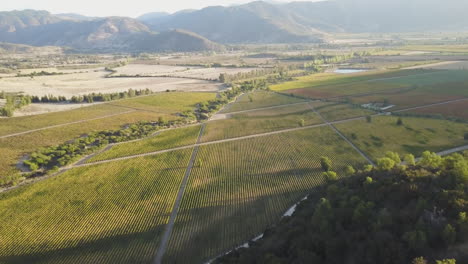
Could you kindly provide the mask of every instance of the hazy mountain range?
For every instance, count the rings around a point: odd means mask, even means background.
[[[160,12],[148,13],[135,19],[126,17],[108,17],[104,18],[88,17],[76,14],[60,14],[54,15],[44,11],[26,10],[22,11],[0,12],[0,41],[40,46],[48,45],[61,46],[68,46],[78,49],[134,51],[187,51],[218,50],[224,48],[219,44],[244,43],[281,43],[318,42],[335,33],[390,32],[447,31],[468,30],[468,17],[465,13],[468,8],[468,1],[464,0],[335,0],[319,2],[295,2],[284,4],[278,4],[263,2],[254,2],[243,5],[226,7],[218,6],[209,7],[199,10],[186,10],[171,14]]]

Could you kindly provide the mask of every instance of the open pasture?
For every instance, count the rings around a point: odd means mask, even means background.
[[[468,144],[468,141],[464,139],[464,135],[468,130],[468,124],[436,119],[409,117],[402,117],[403,122],[402,126],[397,124],[398,117],[390,116],[379,116],[373,117],[370,123],[365,120],[360,120],[335,125],[343,134],[368,155],[375,160],[382,157],[388,151],[396,152],[402,155],[409,153],[419,156],[426,150],[437,152]]]
[[[322,127],[264,137],[200,147],[196,160],[200,165],[193,168],[171,238],[164,263],[201,263],[249,240],[261,233],[269,226],[277,221],[286,210],[306,195],[314,187],[324,183],[320,162],[320,156],[328,156],[333,162],[333,168],[342,178],[345,165],[351,165],[357,168],[366,163],[355,151],[328,127]]]
[[[0,221],[6,224],[0,226],[0,263],[150,263],[154,257],[164,227],[168,220],[191,154],[191,149],[156,156],[141,158],[71,170],[63,174],[32,185],[25,186],[9,192],[0,194]]]
[[[306,100],[278,93],[272,92],[259,91],[255,92],[241,95],[235,102],[230,104],[223,109],[220,113],[228,113],[249,110],[274,106],[303,102],[307,101]]]
[[[216,120],[208,122],[201,141],[206,142],[244,136],[261,133],[263,133],[292,128],[296,128],[303,125],[306,126],[315,124],[319,124],[323,122],[317,114],[313,112],[309,104],[298,104],[300,105],[286,106],[272,109],[253,111],[244,113],[229,115],[230,118],[222,120]]]
[[[113,146],[108,150],[97,155],[87,161],[89,163],[98,161],[114,159],[116,158],[141,154],[145,153],[149,153],[161,150],[184,146],[195,144],[199,135],[201,126],[197,125],[195,126],[166,130],[155,135],[138,141],[123,143]]]

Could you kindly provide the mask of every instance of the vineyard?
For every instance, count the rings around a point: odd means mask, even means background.
[[[323,123],[318,115],[312,111],[310,105],[306,104],[298,104],[300,105],[286,106],[272,109],[255,111],[232,115],[230,119],[212,121],[207,124],[202,140],[204,142],[224,139],[269,132],[291,128],[295,128],[303,126],[306,126]]]
[[[391,116],[380,116],[373,117],[370,123],[365,120],[361,120],[335,125],[343,133],[356,145],[374,159],[381,158],[386,151],[392,151],[401,154],[411,153],[419,157],[423,151],[428,150],[436,152],[468,144],[468,141],[464,139],[464,135],[468,130],[468,124],[427,118],[403,117],[401,126],[397,124],[398,118]]]
[[[306,100],[272,92],[258,91],[249,94],[245,94],[239,97],[235,103],[227,106],[221,113],[229,113],[234,112],[254,109],[281,105],[302,102]]]
[[[431,107],[418,109],[414,110],[411,110],[410,113],[412,113],[424,115],[438,115],[450,118],[459,118],[468,121],[468,98],[467,100],[448,104],[435,106]]]
[[[155,95],[142,97],[133,98],[125,100],[115,102],[111,102],[112,105],[120,106],[134,109],[150,111],[161,113],[174,114],[179,112],[190,111],[194,109],[198,103],[208,101],[216,98],[216,93],[194,92],[172,92],[168,93],[159,93]]]
[[[360,156],[329,128],[322,127],[258,138],[201,147],[197,157],[196,167],[194,167],[178,215],[164,263],[200,263],[248,240],[263,232],[267,227],[277,221],[282,214],[293,204],[302,198],[312,188],[324,182],[320,165],[320,156],[327,156],[332,159],[334,168],[342,177],[345,165],[351,165],[359,169],[365,162]]]
[[[34,129],[38,129],[49,126],[57,125],[100,117],[121,113],[129,111],[129,109],[105,104],[99,104],[101,105],[96,105],[63,112],[59,112],[40,115],[10,118],[6,119],[0,119],[0,136],[2,136]]]
[[[161,233],[168,219],[191,153],[190,149],[183,151],[95,166],[71,170],[59,176],[0,195],[0,221],[6,224],[0,225],[0,263],[149,263],[154,258]]]
[[[360,108],[362,107],[346,104],[335,103],[325,102],[313,102],[312,105],[317,112],[324,118],[329,122],[343,120],[351,118],[366,116],[375,114],[375,112],[366,109]]]
[[[161,150],[184,146],[195,144],[200,131],[201,125],[173,129],[161,132],[154,136],[141,140],[126,143],[122,143],[111,147],[111,149],[99,154],[88,160],[89,163],[100,161],[113,159],[121,157],[136,155],[145,153],[149,153]]]

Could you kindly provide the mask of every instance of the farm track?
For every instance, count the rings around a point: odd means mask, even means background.
[[[0,136],[0,139],[3,139],[28,134],[49,129],[61,127],[70,125],[82,123],[90,121],[98,120],[112,117],[129,113],[136,112],[136,110],[132,110],[124,112],[115,114],[113,114],[107,115],[95,118],[81,120],[72,122],[55,125],[40,128],[21,132],[2,136]]]
[[[290,106],[300,105],[309,103],[309,101],[303,101],[305,102],[300,102],[296,103],[286,104],[274,106],[259,108],[252,109],[239,111],[226,113],[222,113],[225,114],[230,115],[239,114],[252,112],[265,110],[274,109]]]
[[[335,127],[333,123],[331,123],[322,116],[313,106],[309,104],[309,106],[325,123],[327,125],[333,130],[344,140],[354,149],[365,159],[372,165],[375,166],[375,163],[360,149],[353,143],[343,134]]]
[[[167,248],[177,216],[188,182],[189,176],[190,178],[191,171],[194,165],[199,148],[197,144],[193,149],[191,157],[182,182],[171,213],[169,221],[166,226],[161,240],[160,245],[156,253],[156,256],[153,262],[155,264],[161,264],[162,260]],[[199,144],[203,135],[204,130],[206,125],[203,124],[199,133],[199,135],[196,143]]]

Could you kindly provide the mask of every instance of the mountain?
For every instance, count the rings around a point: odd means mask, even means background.
[[[125,17],[111,17],[91,19],[73,19],[56,16],[44,11],[24,10],[26,11],[0,12],[0,41],[37,46],[67,46],[81,50],[120,51],[142,52],[151,51],[194,51],[220,49],[220,46],[192,33],[177,31],[163,32],[158,34],[152,31],[144,24],[134,19]],[[169,44],[173,43],[175,39],[183,39],[185,43],[178,45],[173,45],[173,50]]]
[[[153,21],[159,19],[161,19],[170,15],[169,13],[163,12],[151,12],[153,13],[148,13],[140,16],[137,18],[135,18],[139,21],[144,22],[148,22]]]
[[[223,43],[268,43],[291,42],[305,42],[318,41],[321,35],[325,34],[321,30],[306,26],[298,22],[301,18],[296,16],[278,5],[269,4],[264,2],[255,2],[245,5],[226,7],[219,6],[209,7],[197,11],[177,13],[163,19],[159,19],[146,21],[150,28],[157,31],[179,28],[194,32],[203,36],[213,41]]]
[[[258,1],[243,5],[226,7],[219,6],[209,7],[187,13],[177,13],[163,18],[149,19],[144,21],[150,28],[157,31],[175,28],[189,30],[219,43],[263,43],[286,42],[309,42],[318,41],[335,33],[351,33],[374,32],[383,33],[428,31],[432,32],[464,30],[468,29],[468,17],[465,13],[468,8],[468,1],[464,0],[329,0],[331,1],[312,2],[308,1],[286,3],[275,3]]]
[[[78,14],[74,13],[64,13],[60,14],[56,14],[54,15],[62,19],[66,19],[82,21],[88,21],[98,19],[98,17],[91,17]]]

